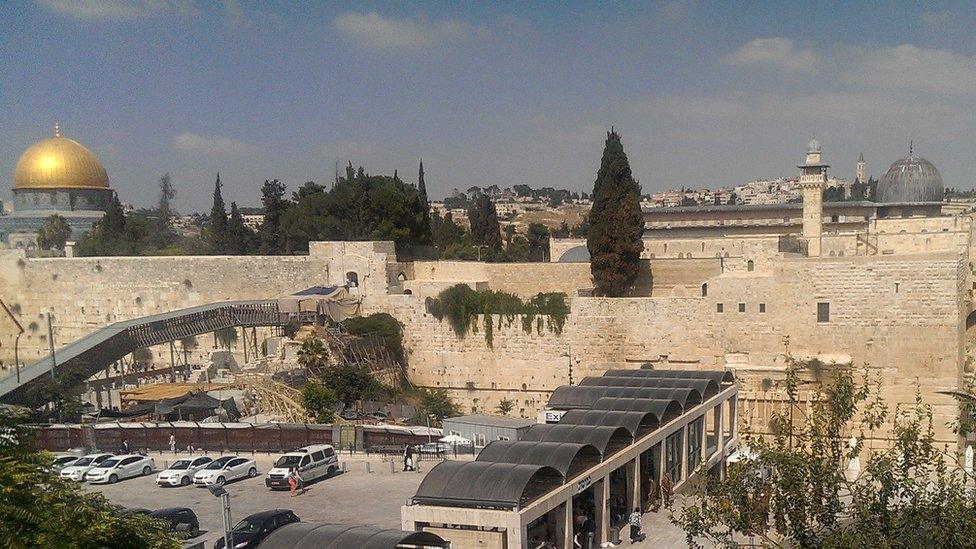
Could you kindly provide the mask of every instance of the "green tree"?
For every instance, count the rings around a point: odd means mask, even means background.
[[[316,337],[308,337],[303,341],[301,346],[297,353],[297,359],[299,364],[306,369],[315,371],[325,367],[328,352],[322,340]]]
[[[321,376],[322,383],[334,391],[338,398],[348,406],[359,400],[375,399],[383,392],[383,386],[365,367],[355,364],[344,364],[339,366],[323,369]]]
[[[515,402],[510,399],[502,399],[496,408],[497,412],[502,415],[507,415],[513,410],[515,406]]]
[[[432,231],[429,199],[427,193],[423,163],[421,158],[419,166],[417,193],[415,201],[415,214],[417,226],[417,239],[419,243],[426,244],[430,243],[432,239]]]
[[[527,229],[528,252],[529,260],[539,262],[545,261],[548,255],[549,242],[551,235],[548,227],[540,223],[530,223]]]
[[[52,470],[53,458],[51,454],[33,449],[32,431],[25,424],[29,414],[25,409],[0,408],[0,455],[0,534],[0,546],[11,549],[22,549],[46,547],[70,548],[109,547],[124,549],[150,548],[161,549],[176,549],[182,545],[169,533],[164,524],[139,514],[122,515],[99,493],[83,493],[77,484],[60,478]]]
[[[440,426],[443,419],[460,415],[460,408],[448,394],[445,389],[432,389],[420,388],[420,396],[419,409],[420,413],[418,417],[420,423],[425,423],[427,417],[433,416],[432,422],[432,426]]]
[[[471,236],[474,244],[487,246],[492,253],[500,252],[502,248],[501,230],[495,206],[487,194],[479,194],[474,200],[468,211],[469,220],[471,225]]]
[[[882,399],[880,378],[872,385],[866,373],[858,383],[849,368],[839,368],[825,386],[813,394],[812,405],[798,399],[799,372],[810,367],[789,358],[785,386],[788,399],[770,421],[771,435],[763,436],[745,431],[742,442],[756,455],[730,467],[723,481],[710,476],[672,519],[685,530],[690,546],[712,545],[736,548],[745,537],[755,537],[761,547],[879,548],[971,546],[976,536],[976,500],[967,484],[972,484],[972,474],[963,471],[958,455],[935,443],[931,406],[923,402],[917,389],[915,405],[890,410]],[[855,455],[863,461],[859,474],[846,468]],[[887,437],[887,444],[865,446],[865,441]]]
[[[303,386],[301,399],[303,407],[308,415],[314,418],[317,423],[328,423],[334,420],[334,409],[339,400],[335,392],[317,380],[311,379]]]
[[[157,248],[162,248],[171,245],[176,239],[176,235],[171,226],[171,221],[174,215],[171,202],[175,198],[177,194],[169,173],[165,173],[159,180],[159,196],[157,209],[154,213],[154,221],[152,224],[152,230],[148,236],[149,244]]]
[[[230,218],[227,223],[226,238],[224,252],[233,255],[243,255],[251,253],[257,249],[257,235],[244,223],[244,219],[237,206],[236,202],[232,202]]]
[[[214,189],[212,206],[209,221],[209,235],[208,242],[215,253],[220,254],[226,253],[227,245],[228,241],[227,230],[228,221],[226,208],[221,191],[222,185],[218,172]]]
[[[295,192],[292,193],[292,202],[298,202],[307,196],[325,192],[325,187],[317,184],[313,181],[307,181]]]
[[[592,207],[588,219],[590,225],[587,238],[587,246],[591,259],[591,270],[597,295],[614,297],[625,295],[633,289],[638,277],[640,256],[643,249],[643,218],[639,204],[640,186],[634,179],[618,133],[612,130],[608,133],[599,171],[594,186]]]
[[[464,228],[454,222],[452,214],[448,211],[442,219],[438,212],[434,212],[431,218],[432,237],[433,243],[440,251],[443,257],[445,251],[453,247],[463,246],[467,245],[468,236]]]
[[[264,219],[259,230],[260,242],[260,253],[264,255],[282,254],[286,252],[281,233],[281,218],[288,209],[290,202],[284,198],[286,188],[284,184],[275,179],[265,181],[262,187],[262,203],[264,207]],[[305,185],[315,185],[312,181]]]
[[[38,243],[39,247],[45,250],[56,249],[63,250],[67,241],[71,234],[71,229],[65,218],[57,214],[54,214],[46,219],[39,231],[38,236]]]

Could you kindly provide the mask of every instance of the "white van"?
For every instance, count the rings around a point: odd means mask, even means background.
[[[273,467],[268,473],[265,480],[266,486],[272,489],[289,489],[288,474],[291,469],[297,467],[300,475],[305,483],[331,476],[338,471],[338,457],[332,445],[311,445],[283,454],[275,463]]]

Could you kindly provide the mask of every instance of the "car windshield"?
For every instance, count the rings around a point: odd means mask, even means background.
[[[94,458],[90,458],[84,457],[86,458],[81,458],[72,464],[74,466],[86,466],[92,463],[93,459]]]
[[[178,460],[172,466],[168,467],[173,470],[184,470],[188,468],[190,464],[190,460]]]
[[[110,468],[116,466],[120,461],[120,459],[112,458],[113,459],[108,459],[100,463],[97,467],[104,468]]]
[[[286,468],[297,467],[300,463],[303,456],[286,455],[280,457],[275,463],[275,467],[282,468]]]
[[[61,456],[55,460],[56,465],[57,464],[61,464],[66,463],[72,461],[76,459],[74,456]]]
[[[218,470],[223,469],[226,463],[231,460],[218,459],[208,464],[204,469],[211,470]]]
[[[257,533],[262,529],[263,521],[259,520],[255,521],[251,519],[247,518],[238,523],[233,529],[234,533],[253,534]]]

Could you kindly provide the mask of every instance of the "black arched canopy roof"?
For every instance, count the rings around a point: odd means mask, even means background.
[[[275,530],[258,545],[258,549],[344,549],[352,547],[367,549],[393,549],[403,547],[444,548],[449,546],[448,542],[439,536],[429,532],[413,532],[390,529],[381,529],[369,526],[360,526],[299,522],[286,525]]]
[[[590,444],[562,442],[521,441],[495,441],[488,444],[478,455],[477,461],[547,465],[556,469],[567,479],[575,476],[580,472],[600,462],[602,458],[601,452],[594,446]]]
[[[730,371],[704,370],[656,370],[645,368],[639,369],[612,369],[605,372],[603,376],[615,376],[619,377],[624,376],[671,378],[693,378],[712,379],[719,383],[730,383],[735,381],[734,374]]]
[[[605,459],[609,456],[629,445],[633,440],[632,436],[624,427],[610,426],[576,425],[561,424],[538,424],[529,428],[521,437],[521,441],[563,442],[567,442],[592,445],[598,449]]]
[[[652,412],[634,411],[598,410],[568,410],[561,418],[558,424],[573,425],[589,425],[623,427],[636,439],[650,432],[660,425],[659,418]]]
[[[719,382],[709,378],[679,378],[675,377],[663,378],[636,376],[593,376],[582,379],[579,386],[635,387],[680,388],[694,388],[706,398],[713,396],[719,392],[720,388]]]
[[[642,399],[620,398],[608,398],[604,397],[596,401],[591,409],[594,410],[609,410],[632,411],[648,412],[654,414],[662,424],[679,416],[683,413],[683,407],[676,401],[668,399]]]
[[[663,388],[641,387],[561,386],[552,393],[548,404],[549,408],[558,410],[581,409],[591,408],[594,403],[601,398],[668,399],[677,401],[683,409],[687,409],[690,405],[700,404],[704,399],[704,395],[695,388]]]
[[[558,469],[543,465],[478,461],[467,462],[455,461],[444,461],[432,468],[426,475],[413,499],[416,503],[430,505],[518,509],[542,494],[562,484],[565,479]]]

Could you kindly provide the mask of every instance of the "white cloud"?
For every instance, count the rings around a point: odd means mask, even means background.
[[[462,40],[482,31],[465,22],[453,19],[449,19],[435,22],[387,18],[375,12],[364,13],[348,12],[336,17],[333,21],[333,27],[343,33],[358,40],[365,45],[378,49],[387,50],[412,49],[439,43]]]
[[[818,56],[810,50],[798,50],[791,39],[778,37],[758,38],[752,40],[724,58],[725,63],[738,66],[755,65],[767,66],[788,72],[805,72],[816,68],[819,62]]]
[[[218,136],[203,136],[189,132],[185,132],[174,137],[173,141],[174,147],[178,150],[212,156],[231,156],[247,154],[254,150],[254,146],[236,139]]]
[[[39,6],[52,12],[61,15],[84,21],[124,21],[156,16],[165,14],[188,13],[195,11],[194,6],[190,3],[173,0],[34,0]]]
[[[895,47],[887,47],[869,51],[860,51],[853,54],[853,61],[846,65],[847,69],[842,76],[848,82],[881,88],[894,92],[906,90],[964,95],[976,94],[976,57],[959,54],[952,51],[924,48],[909,44],[905,44]]]

